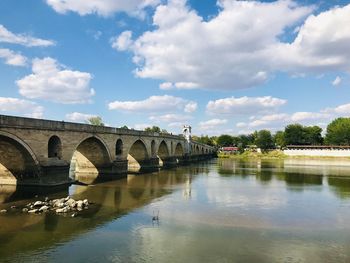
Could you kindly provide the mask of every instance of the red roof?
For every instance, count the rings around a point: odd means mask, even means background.
[[[222,147],[221,149],[224,151],[238,151],[238,147]]]

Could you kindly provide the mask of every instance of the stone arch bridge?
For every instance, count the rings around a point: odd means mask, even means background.
[[[188,141],[182,136],[116,128],[74,123],[27,118],[0,115],[0,184],[56,185],[69,182],[73,179],[78,181],[91,182],[102,178],[120,178],[128,172],[138,172],[207,159],[214,155],[214,148],[200,143]]]

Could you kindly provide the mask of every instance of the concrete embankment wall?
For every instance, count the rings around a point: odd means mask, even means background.
[[[350,149],[286,149],[288,150],[284,150],[283,153],[288,156],[318,156],[337,157],[350,157]]]

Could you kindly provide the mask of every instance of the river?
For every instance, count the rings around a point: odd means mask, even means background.
[[[350,262],[350,161],[320,160],[311,160],[247,161],[227,159],[215,159],[213,160],[142,175],[129,175],[125,179],[100,183],[95,185],[74,185],[61,189],[55,189],[55,193],[43,192],[38,196],[29,188],[19,189],[7,186],[0,186],[0,209],[9,209],[7,213],[0,214],[0,262],[269,262]],[[38,215],[25,214],[13,206],[20,207],[33,200],[42,200],[46,195],[50,198],[64,197],[68,195],[76,199],[88,198],[92,205],[76,217],[57,215],[50,213]],[[159,214],[159,221],[152,221],[152,217]]]

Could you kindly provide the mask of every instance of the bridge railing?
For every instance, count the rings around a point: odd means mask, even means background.
[[[50,130],[61,131],[75,131],[93,133],[105,133],[123,135],[147,136],[160,137],[172,139],[183,139],[183,136],[161,133],[149,132],[137,130],[130,129],[126,129],[104,126],[98,126],[94,125],[61,121],[48,120],[31,118],[10,116],[4,115],[0,115],[0,127],[20,128],[25,129]]]

